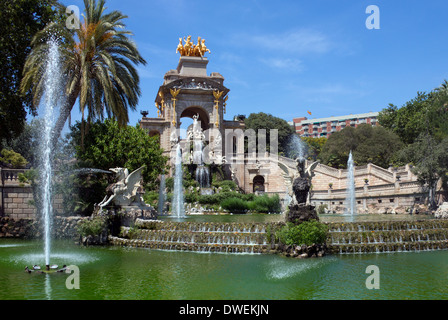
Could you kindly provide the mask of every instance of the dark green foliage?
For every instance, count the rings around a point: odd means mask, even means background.
[[[270,196],[264,195],[257,196],[253,194],[244,194],[237,192],[222,192],[212,195],[201,195],[197,196],[197,200],[200,204],[207,205],[215,205],[219,204],[223,209],[230,211],[240,211],[249,210],[260,213],[275,213],[280,212],[281,209],[279,196],[277,195]]]
[[[236,192],[222,192],[211,195],[202,195],[198,196],[198,202],[201,204],[219,204],[226,199],[231,198],[237,198],[241,199],[245,201],[251,201],[255,198],[255,194],[244,194]]]
[[[448,178],[447,174],[448,170],[448,159],[446,155],[448,151],[448,82],[445,80],[443,84],[429,93],[424,93],[418,92],[417,97],[407,102],[401,108],[391,105],[380,113],[379,118],[380,124],[396,133],[406,145],[393,159],[395,164],[402,165],[408,163],[415,165],[412,170],[417,176],[420,182],[428,187],[428,196],[431,208],[435,208],[435,193],[437,183],[441,178],[445,189]]]
[[[108,184],[107,174],[95,174],[81,175],[77,174],[63,173],[57,180],[57,182],[54,187],[54,193],[62,195],[63,212],[67,215],[77,215],[88,216],[95,210],[94,206],[102,201],[106,194],[106,188]]]
[[[278,129],[278,151],[281,155],[286,153],[288,140],[291,135],[295,133],[293,127],[288,124],[286,120],[276,117],[270,114],[260,112],[250,114],[249,117],[244,120],[246,129],[253,129],[258,136],[258,130],[262,129],[266,129],[266,151],[270,153],[270,129]],[[258,145],[258,139],[257,142]]]
[[[65,26],[65,20],[46,25],[44,29],[34,35],[32,42],[32,50],[26,59],[20,89],[22,93],[32,92],[33,102],[36,106],[44,95],[43,75],[45,69],[50,42],[48,41],[52,35],[58,34],[59,51],[61,58],[61,65],[62,71],[65,75],[63,82],[66,95],[54,126],[52,141],[57,141],[74,105],[78,100],[83,124],[80,131],[84,132],[86,115],[88,123],[97,119],[102,120],[106,117],[116,119],[120,126],[125,126],[129,120],[128,111],[136,109],[141,92],[140,87],[140,80],[136,66],[147,63],[140,54],[132,38],[132,32],[126,29],[125,20],[127,16],[118,11],[109,11],[104,0],[84,0],[84,13],[82,17],[82,27],[70,30]]]
[[[288,245],[303,245],[322,244],[326,242],[327,235],[328,231],[328,227],[324,224],[316,220],[312,220],[306,221],[298,225],[294,225],[293,223],[288,223],[276,232],[276,236],[281,243]]]
[[[96,236],[101,234],[106,230],[107,226],[107,222],[105,218],[101,216],[96,216],[95,218],[82,220],[79,224],[77,228],[80,235],[83,236]]]
[[[249,202],[248,206],[250,210],[261,213],[277,213],[281,211],[280,199],[278,195],[279,194],[276,194],[272,196],[271,197],[265,194],[263,195],[257,196],[253,199],[254,200]]]
[[[27,162],[25,158],[21,155],[13,150],[2,149],[0,153],[0,167],[3,166],[16,169],[19,168],[23,168],[26,166]]]
[[[77,157],[81,162],[81,166],[106,170],[116,167],[125,167],[131,172],[144,165],[143,178],[144,182],[149,189],[156,189],[157,181],[158,176],[166,169],[167,158],[161,155],[163,154],[156,137],[149,137],[146,132],[137,125],[134,127],[130,126],[120,127],[116,121],[108,119],[103,122],[97,122],[91,125],[89,131],[85,137],[85,147],[81,148],[81,135],[80,124],[78,121],[72,128],[72,142],[75,148]],[[112,179],[115,177],[110,175]]]
[[[158,203],[159,196],[159,192],[157,191],[146,191],[144,195],[143,194],[143,198],[145,202],[146,203],[151,205],[154,206]]]
[[[225,192],[237,191],[238,187],[234,181],[230,180],[225,180],[221,181],[213,182],[212,185],[214,187],[223,189],[220,191]]]
[[[416,141],[419,136],[423,133],[428,133],[440,139],[448,135],[448,129],[447,125],[448,119],[448,109],[447,105],[448,99],[446,82],[442,86],[429,93],[418,92],[417,97],[407,102],[400,109],[390,103],[389,107],[380,112],[378,119],[380,124],[384,127],[391,130],[398,135],[405,144],[410,144]]]
[[[17,137],[22,131],[26,121],[27,111],[35,115],[37,106],[32,104],[32,98],[29,92],[23,95],[20,94],[20,85],[22,78],[22,73],[27,56],[31,50],[30,42],[36,32],[43,29],[47,23],[61,19],[62,15],[53,9],[58,6],[58,2],[53,0],[6,0],[0,2],[0,20],[2,23],[0,34],[0,87],[0,150],[4,145],[3,139],[7,141]]]
[[[413,173],[417,175],[419,181],[422,185],[426,184],[428,188],[430,207],[435,208],[436,204],[435,194],[437,184],[440,178],[441,180],[446,181],[448,177],[448,137],[439,142],[434,137],[427,133],[422,133],[416,140],[416,141],[405,148],[398,153],[398,159],[404,162],[409,162],[414,165],[412,169]]]
[[[231,197],[231,198],[224,199],[221,203],[221,207],[226,210],[230,212],[243,212],[247,210],[249,206],[248,207],[248,202],[240,198],[235,197]]]
[[[389,130],[381,126],[373,127],[368,124],[360,124],[357,128],[351,127],[347,127],[342,130],[331,135],[323,147],[319,157],[322,162],[327,165],[338,168],[346,168],[348,158],[351,150],[356,164],[357,165],[364,165],[370,162],[382,167],[388,167],[391,162],[396,151],[400,150],[403,146],[398,136]]]

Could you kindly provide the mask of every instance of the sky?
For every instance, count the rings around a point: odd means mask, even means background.
[[[107,11],[118,10],[129,17],[125,23],[147,64],[138,66],[142,94],[136,111],[130,113],[130,125],[135,125],[141,117],[140,110],[150,111],[148,117],[158,117],[154,101],[166,71],[177,68],[179,57],[176,48],[180,37],[204,38],[209,49],[207,73],[217,72],[225,77],[224,85],[230,89],[225,120],[232,120],[234,115],[265,112],[289,121],[296,117],[317,118],[380,111],[391,103],[399,107],[416,96],[419,91],[431,91],[448,78],[448,45],[446,30],[446,15],[448,11],[448,0],[417,1],[413,0],[364,1],[360,0],[317,1],[281,0],[271,1],[261,0],[106,0]],[[379,29],[368,29],[365,22],[370,19],[372,12],[366,13],[368,5],[376,5],[379,10]],[[83,1],[61,0],[66,5],[76,5],[83,11]],[[72,121],[80,118],[77,104],[72,113]]]

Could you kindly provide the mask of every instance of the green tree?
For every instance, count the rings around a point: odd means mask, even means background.
[[[244,120],[246,129],[253,129],[258,136],[258,130],[262,129],[266,129],[266,149],[269,153],[270,149],[270,130],[274,129],[278,130],[278,152],[281,154],[285,154],[287,147],[288,140],[291,135],[295,133],[293,128],[283,119],[274,116],[270,114],[260,112],[251,114]]]
[[[305,142],[308,147],[307,156],[308,154],[308,159],[313,160],[317,160],[319,155],[322,150],[323,146],[325,145],[327,141],[327,137],[302,137],[301,139]]]
[[[0,20],[2,24],[0,35],[0,147],[5,146],[5,141],[8,142],[12,139],[18,137],[22,131],[26,120],[27,112],[36,115],[36,106],[32,104],[31,94],[27,91],[20,95],[20,85],[22,78],[22,74],[27,55],[31,52],[31,39],[36,33],[41,30],[50,22],[61,19],[60,11],[55,9],[61,7],[56,0],[9,0],[7,1],[0,1]]]
[[[319,158],[323,163],[333,167],[342,168],[346,168],[347,163],[350,151],[352,151],[356,165],[364,165],[370,162],[382,167],[388,167],[394,158],[395,153],[401,149],[403,145],[398,136],[389,130],[380,126],[374,127],[368,124],[360,124],[357,128],[351,127],[347,127],[340,131],[332,134],[328,139],[326,143],[322,148]]]
[[[13,150],[3,149],[0,153],[0,165],[1,167],[2,163],[7,167],[13,168],[15,169],[19,168],[23,168],[27,165],[27,161],[26,160],[21,154],[16,152]]]
[[[126,29],[123,20],[128,17],[116,10],[105,14],[105,0],[84,0],[85,8],[84,20],[79,29],[72,31],[65,27],[65,23],[52,23],[34,36],[32,43],[32,50],[27,58],[24,70],[24,75],[21,85],[22,92],[33,91],[34,105],[38,104],[43,94],[43,77],[49,46],[49,39],[57,35],[60,40],[60,49],[65,77],[65,88],[66,98],[55,126],[53,137],[53,141],[57,140],[77,99],[79,99],[79,105],[82,116],[82,127],[81,144],[83,144],[84,128],[84,119],[86,111],[88,123],[96,119],[102,120],[105,115],[116,119],[121,127],[128,123],[128,109],[135,110],[140,96],[139,77],[134,65],[147,64],[138,51],[136,44],[128,37],[133,34]]]
[[[413,144],[411,144],[399,152],[398,157],[404,162],[410,162],[413,166],[412,170],[414,174],[416,174],[419,182],[428,189],[428,196],[430,207],[435,209],[436,205],[436,190],[437,184],[440,179],[446,180],[448,172],[448,137],[445,138],[440,142],[428,132],[427,132],[420,135]]]
[[[412,144],[423,133],[428,132],[439,140],[448,135],[448,84],[446,80],[441,86],[428,93],[418,92],[416,97],[407,102],[400,108],[392,104],[380,112],[378,118],[380,125],[392,131],[399,136],[402,141],[406,144]]]
[[[76,151],[76,156],[81,162],[79,166],[107,170],[116,167],[126,167],[131,172],[144,165],[146,166],[143,172],[143,179],[145,184],[150,188],[155,188],[156,181],[159,175],[164,172],[167,167],[168,158],[162,155],[163,151],[160,147],[157,137],[150,137],[139,125],[133,126],[120,127],[117,121],[111,119],[107,119],[103,122],[98,121],[92,124],[90,129],[85,138],[85,147],[81,148],[81,125],[78,121],[73,127],[71,132],[72,142]]]

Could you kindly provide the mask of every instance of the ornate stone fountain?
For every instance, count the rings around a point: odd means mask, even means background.
[[[144,166],[143,166],[130,173],[127,168],[111,168],[110,171],[115,172],[117,181],[106,188],[107,194],[103,200],[103,201],[98,204],[96,212],[98,214],[114,214],[120,212],[122,219],[122,224],[127,225],[139,218],[150,219],[157,219],[157,212],[153,207],[145,203],[142,196],[143,189],[141,185],[142,176],[141,176]]]
[[[310,204],[309,198],[312,177],[314,176],[313,170],[317,166],[318,162],[314,162],[305,169],[305,161],[300,158],[296,158],[297,166],[297,171],[294,176],[292,183],[292,200],[289,206],[289,211],[286,215],[286,221],[288,222],[299,223],[314,219],[319,220],[315,207]]]

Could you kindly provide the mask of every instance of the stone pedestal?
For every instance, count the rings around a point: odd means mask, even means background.
[[[182,56],[179,61],[177,69],[179,75],[186,76],[207,77],[207,70],[206,68],[208,63],[208,59],[204,57],[198,57]]]
[[[156,210],[152,207],[148,206],[147,207],[137,206],[122,206],[121,209],[121,225],[129,227],[129,226],[133,226],[136,220],[136,219],[140,219],[147,220],[157,219],[157,214]]]
[[[297,224],[299,224],[305,221],[314,220],[315,220],[319,221],[319,219],[316,211],[314,206],[310,205],[307,205],[304,203],[300,204],[297,204],[289,206],[289,211],[286,215],[286,222],[291,222]]]

